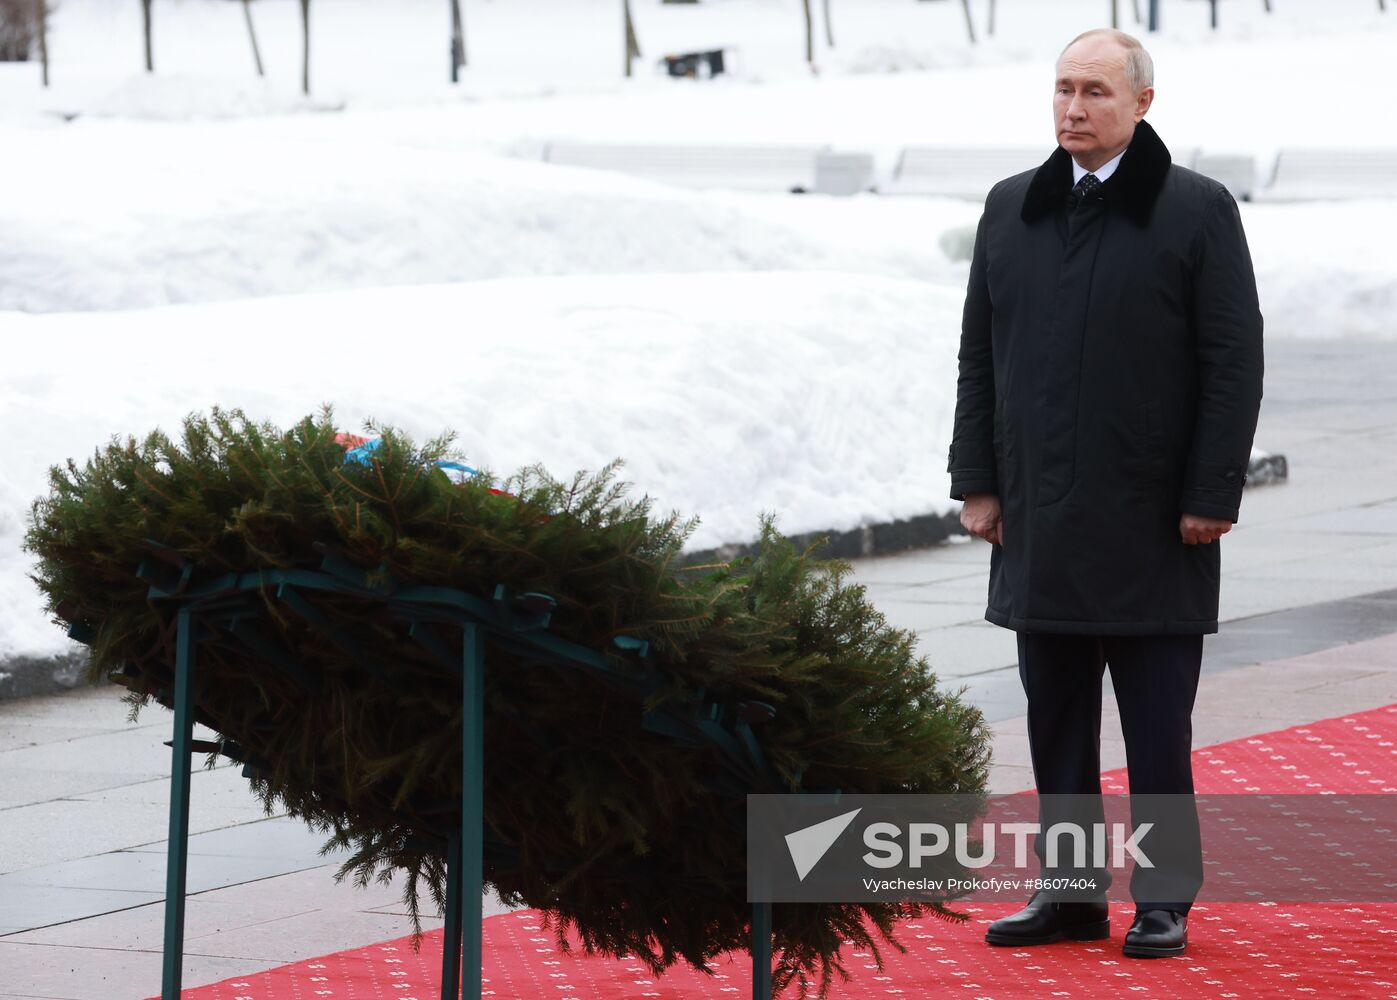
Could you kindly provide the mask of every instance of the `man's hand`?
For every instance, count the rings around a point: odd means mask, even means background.
[[[960,522],[971,535],[999,545],[1003,545],[1003,529],[1001,505],[997,495],[989,493],[971,493],[966,495],[960,515]]]
[[[1184,544],[1209,544],[1230,530],[1233,524],[1230,520],[1199,516],[1190,514],[1183,514],[1180,521],[1180,533]],[[964,513],[961,519],[964,523]]]

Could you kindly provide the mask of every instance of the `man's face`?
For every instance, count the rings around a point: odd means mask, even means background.
[[[1112,158],[1130,142],[1136,125],[1152,103],[1153,88],[1146,88],[1136,94],[1129,85],[1126,73],[1126,51],[1110,36],[1091,36],[1068,47],[1058,62],[1054,102],[1054,113],[1058,142],[1079,163],[1088,169],[1096,169]]]

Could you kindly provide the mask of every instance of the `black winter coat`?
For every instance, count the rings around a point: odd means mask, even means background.
[[[1003,543],[992,547],[987,620],[1018,631],[1099,634],[1216,633],[1221,543],[1185,545],[1178,527],[1183,512],[1236,521],[1262,396],[1262,327],[1252,266],[1236,203],[1223,185],[1174,164],[1153,128],[1141,121],[1122,160],[1093,200],[1071,207],[1071,157],[1060,146],[1039,169],[1002,180],[990,191],[976,236],[963,319],[955,425],[948,463],[954,500],[970,492],[997,493],[1003,510]]]

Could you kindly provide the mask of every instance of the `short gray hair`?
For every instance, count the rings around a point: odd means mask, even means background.
[[[1063,54],[1080,40],[1090,37],[1100,35],[1108,36],[1115,41],[1126,51],[1126,74],[1128,83],[1136,94],[1153,85],[1154,71],[1152,58],[1137,38],[1123,31],[1109,28],[1098,28],[1089,30],[1080,34],[1065,46],[1059,56],[1059,63]]]

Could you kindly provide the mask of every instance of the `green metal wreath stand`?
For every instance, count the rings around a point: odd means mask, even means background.
[[[458,824],[447,832],[447,892],[441,997],[479,1000],[481,993],[483,860],[484,684],[487,645],[523,654],[531,661],[587,672],[601,682],[641,699],[664,684],[648,661],[648,642],[617,636],[616,645],[634,658],[636,670],[620,670],[597,651],[562,639],[547,631],[555,600],[538,592],[513,595],[501,583],[490,601],[452,588],[400,584],[381,573],[368,574],[325,547],[317,547],[323,558],[320,570],[271,569],[196,579],[195,567],[175,550],[147,541],[149,554],[136,573],[150,584],[148,598],[156,605],[173,611],[174,639],[173,691],[155,693],[174,713],[161,1000],[178,1000],[181,991],[192,761],[196,752],[217,752],[244,763],[244,776],[255,776],[259,768],[233,744],[193,740],[199,647],[206,642],[232,643],[281,670],[310,693],[319,681],[260,624],[269,597],[345,652],[351,661],[380,683],[388,683],[383,667],[363,655],[350,636],[310,600],[314,593],[353,597],[407,625],[407,634],[443,668],[462,680],[463,716],[463,791]],[[647,713],[642,727],[684,745],[714,751],[733,790],[778,789],[778,780],[765,759],[751,726],[775,716],[766,703],[744,702],[730,709],[701,697],[689,714],[676,710]],[[752,913],[753,999],[770,1000],[772,992],[772,915],[770,902],[755,902]],[[69,634],[80,641],[91,640],[91,628],[74,622]]]

